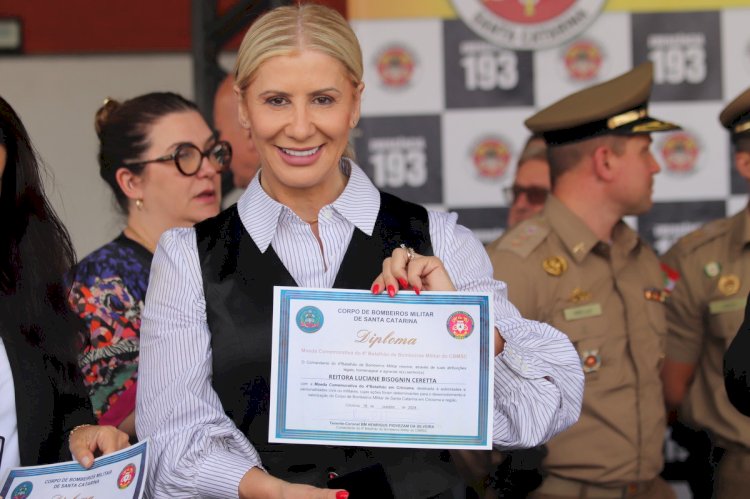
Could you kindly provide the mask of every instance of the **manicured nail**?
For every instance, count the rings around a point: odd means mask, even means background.
[[[396,291],[393,285],[388,285],[387,288],[388,293],[390,297],[394,297],[396,293]]]
[[[372,294],[376,294],[375,295],[379,294],[380,290],[380,287],[377,283],[373,285],[371,289]]]
[[[413,289],[417,296],[418,295],[420,294],[420,288],[418,287],[414,287]]]
[[[348,491],[343,490],[336,492],[336,499],[348,499],[349,495]]]
[[[401,288],[405,289],[409,287],[408,282],[405,278],[398,278],[398,281],[401,287]]]

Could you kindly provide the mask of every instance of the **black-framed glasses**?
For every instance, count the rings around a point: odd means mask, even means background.
[[[173,161],[181,174],[187,176],[194,176],[200,169],[203,158],[207,158],[216,171],[220,172],[229,165],[232,157],[232,149],[230,144],[226,141],[218,141],[204,151],[201,151],[199,147],[191,143],[185,143],[179,144],[173,153],[154,159],[135,162],[129,162],[124,164],[127,166],[136,166],[143,165],[154,162],[164,162]]]
[[[514,185],[505,187],[504,192],[508,204],[512,204],[523,194],[525,194],[529,203],[533,205],[539,205],[544,203],[549,193],[549,190],[545,188],[533,186],[525,187],[515,184]]]

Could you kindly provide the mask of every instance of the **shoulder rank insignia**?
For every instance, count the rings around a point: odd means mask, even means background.
[[[721,264],[715,261],[712,261],[705,264],[704,268],[704,272],[707,277],[711,278],[715,277],[719,275],[721,271]]]
[[[740,288],[740,282],[739,277],[733,274],[720,276],[717,286],[718,289],[723,295],[728,296],[732,295],[738,292]]]
[[[566,271],[568,266],[567,261],[563,257],[559,256],[547,257],[542,263],[542,266],[546,273],[552,276],[559,276]]]

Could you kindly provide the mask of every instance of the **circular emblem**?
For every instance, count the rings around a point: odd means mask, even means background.
[[[667,171],[672,173],[681,174],[693,173],[700,150],[696,139],[691,134],[684,132],[677,132],[669,135],[662,144],[661,151]]]
[[[721,271],[721,264],[715,261],[707,263],[704,267],[704,272],[706,276],[712,278],[718,276]]]
[[[412,78],[415,67],[415,58],[409,50],[401,46],[395,45],[386,48],[377,55],[376,65],[382,84],[390,88],[401,88],[409,84]]]
[[[21,483],[14,488],[10,496],[10,499],[26,499],[30,495],[33,488],[33,484],[29,481]]]
[[[567,261],[563,257],[559,256],[554,256],[545,259],[542,263],[542,266],[546,273],[553,276],[559,276],[566,271],[568,266]]]
[[[573,80],[583,82],[587,82],[597,77],[599,73],[602,63],[602,52],[598,44],[590,40],[577,40],[568,46],[564,54],[564,61],[569,77]]]
[[[499,46],[524,50],[543,49],[557,46],[581,33],[597,18],[606,0],[452,0],[455,10],[464,23],[479,36]]]
[[[597,349],[593,350],[585,350],[581,356],[582,358],[582,365],[584,373],[589,373],[597,371],[601,365],[601,358]]]
[[[740,288],[740,282],[739,277],[733,274],[729,274],[720,277],[717,285],[718,289],[723,295],[728,296],[732,295],[738,292]]]
[[[134,464],[130,463],[123,468],[118,477],[117,484],[119,489],[124,489],[128,487],[132,483],[135,478],[136,474],[136,468]]]
[[[472,151],[472,159],[476,170],[481,177],[485,178],[496,179],[504,176],[508,169],[511,157],[509,149],[505,141],[496,137],[492,137],[483,139],[475,145]]]
[[[296,316],[296,323],[300,330],[306,333],[314,333],[318,331],[322,328],[324,320],[323,313],[317,307],[311,306],[305,306],[299,310]]]
[[[468,313],[460,311],[452,314],[448,318],[446,326],[448,331],[451,336],[457,339],[465,339],[472,334],[474,327],[474,320]]]

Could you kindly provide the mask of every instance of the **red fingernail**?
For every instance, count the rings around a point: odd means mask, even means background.
[[[348,499],[349,495],[348,491],[343,490],[336,492],[336,499]]]
[[[396,291],[393,285],[388,285],[387,288],[388,293],[390,297],[394,297],[396,293]]]
[[[401,287],[405,289],[409,287],[407,280],[403,278],[398,278],[398,281]]]
[[[418,295],[420,294],[420,288],[418,287],[414,287],[413,289],[417,296]]]
[[[371,289],[371,292],[374,294],[379,294],[380,289],[379,284],[374,284]]]

